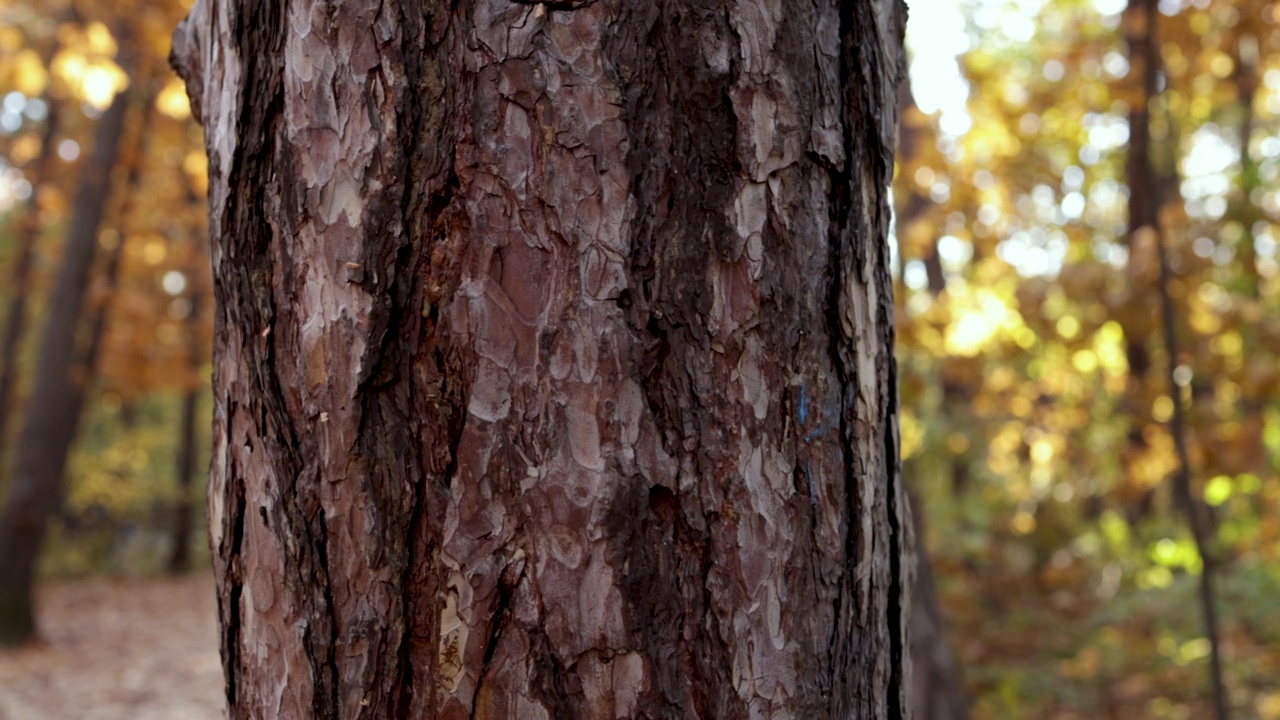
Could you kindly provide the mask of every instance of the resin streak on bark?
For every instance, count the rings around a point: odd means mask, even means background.
[[[902,8],[892,1],[790,6],[780,0],[625,2],[292,2],[251,11],[201,0],[175,40],[175,57],[208,132],[217,306],[215,443],[210,498],[231,716],[603,718],[658,717],[905,717],[906,511],[898,481],[886,204],[901,59]]]

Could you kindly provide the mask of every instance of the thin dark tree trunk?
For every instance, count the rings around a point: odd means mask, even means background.
[[[921,145],[928,140],[918,123],[919,112],[916,106],[909,81],[905,78],[899,87],[898,102],[900,122],[898,144],[898,156],[910,158],[921,151]],[[900,195],[895,195],[896,224],[900,248],[904,248],[903,235],[933,204],[931,198],[916,188],[914,181],[904,177],[898,186],[902,191]],[[936,297],[946,288],[946,282],[938,249],[936,232],[926,252],[919,256],[926,270],[927,286],[930,293]],[[909,259],[904,252],[904,262]]]
[[[92,152],[82,168],[79,187],[73,203],[66,244],[45,323],[26,423],[18,446],[13,481],[0,518],[0,612],[0,643],[10,644],[23,641],[34,634],[32,591],[35,564],[47,521],[61,501],[61,477],[77,425],[76,399],[78,392],[74,379],[75,341],[97,242],[97,237],[109,193],[109,177],[115,165],[127,111],[127,98],[120,94],[100,119],[94,132]]]
[[[1209,680],[1216,720],[1229,720],[1229,707],[1221,661],[1220,633],[1214,588],[1215,566],[1204,509],[1192,493],[1182,390],[1175,379],[1179,361],[1175,325],[1175,311],[1169,287],[1172,277],[1164,230],[1158,213],[1165,199],[1160,187],[1177,183],[1161,183],[1153,161],[1150,127],[1150,110],[1158,96],[1159,57],[1156,27],[1158,14],[1155,0],[1130,2],[1126,25],[1130,30],[1131,69],[1142,74],[1144,104],[1140,112],[1131,112],[1130,143],[1126,170],[1130,184],[1129,216],[1130,263],[1136,262],[1132,253],[1148,252],[1155,257],[1155,287],[1159,302],[1160,332],[1166,356],[1166,389],[1174,407],[1169,425],[1178,463],[1172,479],[1174,497],[1184,512],[1202,565],[1199,581],[1200,605],[1210,652]],[[1138,248],[1136,240],[1143,235],[1150,248]]]
[[[915,720],[966,720],[969,716],[969,702],[964,691],[960,670],[948,641],[944,618],[937,597],[937,589],[933,578],[932,565],[927,551],[918,546],[916,553],[917,563],[912,599],[911,630],[911,646],[913,681],[912,701]],[[923,546],[924,521],[919,503],[913,503],[913,514],[916,540]]]
[[[200,386],[194,385],[183,394],[178,432],[178,448],[176,457],[175,476],[177,485],[172,527],[171,550],[167,564],[168,571],[172,573],[186,572],[190,567],[191,559],[190,541],[193,527],[192,485],[195,473],[196,455],[196,420]],[[202,359],[201,348],[203,344],[200,334],[200,318],[202,299],[200,293],[191,293],[187,321],[189,365],[194,373],[198,371]]]
[[[41,145],[26,174],[32,189],[31,198],[19,221],[15,239],[16,252],[13,261],[8,290],[10,296],[5,315],[4,332],[0,342],[0,468],[6,467],[3,461],[7,454],[10,419],[14,412],[13,392],[17,379],[21,345],[26,333],[27,317],[27,300],[31,292],[31,273],[36,245],[42,230],[40,200],[43,188],[51,180],[61,104],[52,92],[46,92],[44,99],[48,109],[41,137]],[[0,470],[0,474],[7,477],[8,473]]]
[[[1128,221],[1124,242],[1129,252],[1127,264],[1128,295],[1117,317],[1123,330],[1128,370],[1123,406],[1130,420],[1122,461],[1127,471],[1140,466],[1142,457],[1149,449],[1144,432],[1150,422],[1151,399],[1146,387],[1151,361],[1149,347],[1150,329],[1156,325],[1148,299],[1156,278],[1154,236],[1159,210],[1158,200],[1159,190],[1150,159],[1150,106],[1158,92],[1158,49],[1154,41],[1154,23],[1151,10],[1156,7],[1156,0],[1132,0],[1123,12],[1123,28],[1128,49],[1129,75],[1137,99],[1129,108],[1129,142],[1126,153],[1125,174],[1128,187]],[[1146,511],[1148,500],[1144,498],[1129,507],[1134,519]]]
[[[908,711],[909,521],[898,473],[892,300],[887,232],[904,10],[895,0],[805,4],[638,0],[217,3],[201,0],[175,38],[175,58],[207,132],[215,305],[214,438],[208,509],[231,718],[904,718]]]
[[[1228,720],[1230,712],[1222,665],[1220,631],[1214,582],[1217,564],[1211,546],[1211,531],[1206,509],[1191,490],[1190,463],[1187,450],[1185,413],[1182,389],[1176,381],[1178,354],[1175,327],[1175,311],[1169,289],[1172,273],[1162,236],[1158,248],[1159,262],[1159,289],[1163,338],[1168,360],[1166,371],[1167,388],[1174,407],[1170,424],[1178,465],[1173,477],[1174,494],[1186,517],[1202,566],[1199,578],[1199,601],[1207,639],[1210,647],[1210,670],[1209,681],[1212,690],[1216,720]]]
[[[1262,184],[1258,164],[1251,151],[1251,141],[1255,124],[1254,99],[1259,87],[1258,66],[1260,60],[1258,36],[1243,27],[1238,29],[1234,58],[1234,79],[1241,116],[1238,135],[1240,148],[1239,153],[1240,174],[1237,188],[1228,210],[1229,215],[1241,223],[1244,231],[1239,252],[1241,268],[1249,283],[1246,294],[1255,300],[1260,299],[1262,281],[1255,244],[1254,223],[1264,219],[1264,215],[1254,201],[1251,192]],[[1254,328],[1241,328],[1249,333]],[[1242,19],[1242,26],[1248,22]]]
[[[126,155],[125,166],[127,170],[125,181],[117,197],[118,201],[112,213],[117,237],[114,245],[110,248],[99,276],[101,280],[101,294],[85,322],[87,333],[78,349],[75,376],[77,394],[73,401],[73,411],[78,419],[97,372],[102,345],[109,324],[111,305],[117,289],[120,268],[130,230],[128,223],[138,200],[144,160],[150,140],[150,133],[154,112],[154,92],[133,90],[127,93],[136,100],[137,120],[129,144],[132,148]],[[134,81],[136,87],[143,75],[140,71]]]
[[[933,580],[931,564],[923,530],[925,526],[924,508],[919,502],[912,502],[915,535],[916,579],[913,589],[911,613],[911,654],[913,674],[912,701],[915,720],[966,720],[968,716],[968,701],[964,694],[959,668],[948,644],[943,615]],[[900,120],[898,149],[900,158],[912,158],[928,139],[918,121],[919,116],[908,80],[904,79],[899,88],[898,103]],[[898,185],[903,191],[895,196],[899,247],[904,248],[902,233],[919,221],[932,205],[931,199],[918,191],[910,178],[902,178]],[[935,234],[921,259],[926,267],[929,292],[936,297],[945,289],[945,278],[942,271]],[[967,471],[967,458],[958,455],[952,462],[952,489],[957,496],[962,492]],[[957,392],[952,385],[944,382],[943,419],[953,418]]]
[[[180,414],[178,449],[175,466],[177,494],[173,512],[171,534],[171,550],[167,566],[170,573],[186,572],[191,566],[191,538],[194,522],[194,506],[192,494],[197,453],[196,419],[201,386],[197,382],[184,393]],[[206,295],[203,284],[196,284],[190,293],[186,326],[188,354],[188,366],[194,378],[198,377],[204,357],[205,338],[202,316]],[[199,263],[189,263],[188,272],[193,284],[195,276],[209,271],[202,255],[193,251],[192,255],[201,258]],[[184,229],[195,242],[207,238],[207,226],[202,220],[198,229]],[[194,211],[201,202],[192,183],[187,182],[187,201]]]
[[[1261,175],[1260,166],[1252,151],[1251,142],[1256,124],[1254,101],[1260,87],[1259,68],[1259,36],[1263,28],[1253,29],[1252,25],[1263,21],[1243,18],[1236,29],[1234,61],[1234,82],[1240,115],[1238,131],[1240,173],[1228,203],[1227,214],[1220,226],[1225,227],[1229,221],[1238,222],[1243,230],[1236,256],[1245,285],[1243,294],[1259,304],[1263,301],[1264,278],[1259,267],[1259,259],[1255,244],[1257,223],[1267,221],[1265,210],[1255,201],[1254,191],[1267,186]],[[1242,457],[1266,457],[1263,441],[1265,423],[1264,409],[1271,402],[1266,393],[1244,393],[1237,403],[1237,411],[1241,426],[1238,442],[1245,444],[1239,451]],[[1260,358],[1259,325],[1245,321],[1236,328],[1242,341],[1242,357]],[[1259,495],[1256,500],[1261,504],[1263,500]]]

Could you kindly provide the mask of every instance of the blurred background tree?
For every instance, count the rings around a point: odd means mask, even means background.
[[[1266,609],[1277,588],[1280,419],[1274,391],[1280,377],[1276,287],[1280,84],[1278,4],[1251,0],[1035,0],[1011,2],[918,2],[907,42],[915,49],[912,76],[918,109],[906,115],[896,184],[901,280],[898,321],[903,378],[903,461],[928,524],[924,537],[976,718],[1212,717],[1211,652],[1200,601],[1203,562],[1176,493],[1179,463],[1170,424],[1181,405],[1193,511],[1204,520],[1207,554],[1215,559],[1226,696],[1236,716],[1280,718],[1276,641],[1280,625]],[[1163,247],[1176,347],[1171,358],[1162,327],[1160,266]]]
[[[81,573],[111,567],[133,570],[187,566],[191,549],[190,479],[196,453],[195,417],[209,322],[199,298],[208,286],[204,247],[203,156],[182,87],[167,68],[168,33],[184,11],[182,3],[129,2],[106,6],[65,0],[38,4],[8,3],[0,7],[0,205],[4,211],[0,250],[9,257],[4,336],[0,344],[0,433],[6,461],[0,479],[5,497],[0,521],[0,639],[15,642],[31,635],[30,578],[41,539],[49,539],[42,565],[45,574]],[[67,451],[78,434],[75,454]]]
[[[895,187],[903,457],[940,603],[922,610],[946,628],[974,718],[1200,718],[1211,714],[1210,651],[1200,600],[1204,564],[1175,487],[1180,463],[1169,424],[1182,408],[1189,486],[1214,566],[1226,698],[1237,717],[1280,718],[1280,620],[1271,609],[1280,593],[1280,257],[1280,2],[1263,0],[914,0],[907,40],[913,52],[911,87],[904,87],[900,158]],[[64,259],[77,190],[109,108],[122,92],[126,109],[90,272],[74,327],[74,382],[84,393],[62,497],[45,537],[39,577],[56,578],[106,571],[137,574],[205,564],[201,493],[209,408],[204,395],[211,319],[204,225],[205,162],[182,88],[165,67],[170,29],[185,12],[181,0],[96,4],[67,0],[0,0],[0,277],[0,498],[9,498],[56,277]],[[1171,356],[1162,326],[1161,286],[1173,308],[1175,351]],[[943,657],[936,683],[953,683],[954,666]]]

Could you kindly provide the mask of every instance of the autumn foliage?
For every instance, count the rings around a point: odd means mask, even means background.
[[[1130,37],[1146,30],[1125,3],[1050,1],[1003,7],[998,3],[965,4],[968,51],[958,58],[969,99],[950,102],[935,74],[947,69],[916,18],[916,96],[940,106],[941,113],[906,110],[896,187],[902,280],[898,308],[905,472],[928,520],[925,544],[932,556],[951,636],[979,718],[1209,717],[1208,654],[1195,580],[1203,568],[1170,482],[1178,467],[1170,426],[1176,401],[1183,403],[1191,485],[1213,532],[1227,691],[1236,716],[1280,718],[1280,688],[1275,679],[1279,627],[1270,610],[1279,586],[1280,412],[1274,391],[1280,381],[1277,258],[1280,85],[1280,6],[1266,2],[1159,2],[1152,35],[1158,55],[1156,92],[1147,102],[1152,183],[1140,188],[1130,182],[1131,109],[1146,98],[1130,67]],[[1177,352],[1169,358],[1160,326],[1159,245],[1170,266]],[[1159,226],[1131,233],[1128,222],[1134,192],[1155,204]],[[1171,398],[1165,376],[1171,368],[1180,397]]]

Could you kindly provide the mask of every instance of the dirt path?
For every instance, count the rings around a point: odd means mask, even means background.
[[[0,653],[0,720],[218,720],[223,717],[221,669],[216,646],[216,620],[211,577],[200,575],[176,579],[150,580],[116,580],[94,579],[47,586],[40,591],[37,612],[44,639],[41,644]]]

